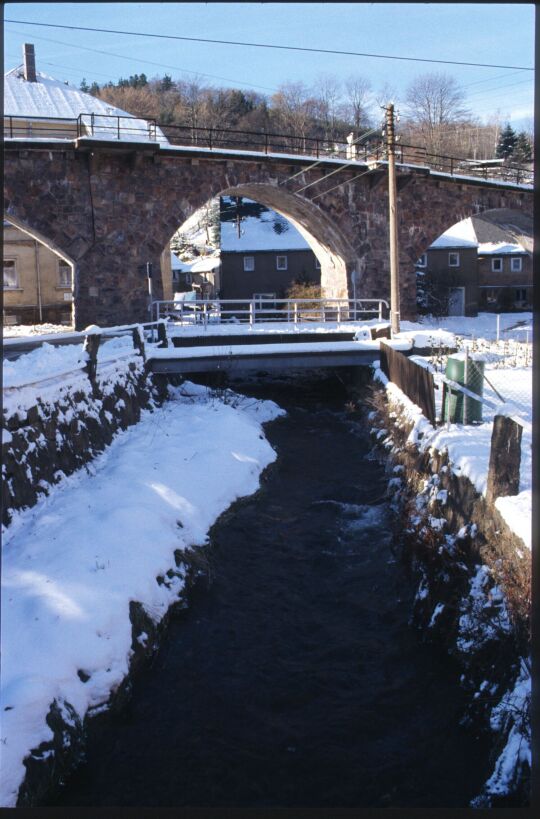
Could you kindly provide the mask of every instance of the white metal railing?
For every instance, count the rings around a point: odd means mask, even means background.
[[[384,299],[334,299],[330,298],[316,299],[258,299],[200,299],[191,301],[183,300],[167,300],[153,301],[151,305],[151,317],[154,322],[167,317],[181,324],[195,324],[246,323],[251,326],[260,322],[284,322],[297,324],[313,322],[339,322],[356,321],[369,318],[384,319],[384,310],[389,311],[389,303]]]

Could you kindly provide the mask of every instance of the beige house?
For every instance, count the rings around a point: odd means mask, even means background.
[[[4,219],[3,232],[3,316],[5,324],[32,324],[44,322],[71,324],[72,288],[72,264],[28,234]]]

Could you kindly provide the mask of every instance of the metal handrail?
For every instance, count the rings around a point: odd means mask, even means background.
[[[156,119],[134,115],[113,115],[81,112],[76,119],[47,117],[16,116],[8,114],[4,115],[4,137],[15,138],[18,132],[23,136],[27,136],[28,124],[41,124],[41,129],[34,130],[31,136],[45,135],[54,128],[46,123],[73,123],[78,138],[87,136],[85,119],[90,121],[91,134],[95,135],[96,129],[102,134],[108,134],[117,141],[132,134],[142,134],[151,142],[158,142],[157,132],[159,127],[172,146],[180,139],[180,145],[206,147],[211,151],[235,147],[242,150],[251,150],[264,153],[282,153],[339,159],[344,158],[351,162],[371,159],[384,162],[385,150],[380,138],[369,140],[365,143],[354,145],[354,160],[349,154],[350,147],[341,135],[334,139],[296,134],[286,134],[225,128],[157,123]],[[425,147],[399,142],[396,147],[396,158],[399,164],[424,165],[433,169],[459,176],[465,171],[467,176],[477,176],[484,179],[499,178],[510,182],[514,177],[517,183],[532,182],[534,176],[532,171],[523,165],[511,162],[496,168],[473,168],[467,165],[469,158],[430,153]],[[145,122],[145,127],[129,128],[129,122]],[[27,124],[19,126],[14,124],[15,119]],[[96,127],[96,118],[102,123]],[[175,132],[182,133],[176,139]]]
[[[389,310],[389,303],[386,299],[368,298],[350,299],[346,298],[298,299],[199,299],[191,301],[179,300],[163,300],[153,301],[150,306],[151,316],[156,322],[164,318],[171,318],[182,324],[200,323],[206,326],[210,323],[234,322],[247,323],[251,326],[256,323],[277,321],[298,324],[316,321],[324,322],[333,321],[341,322],[356,321],[363,316],[370,315],[382,320],[384,309]]]

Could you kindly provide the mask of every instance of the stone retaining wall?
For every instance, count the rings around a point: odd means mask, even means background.
[[[5,526],[12,520],[14,511],[33,506],[39,499],[48,493],[51,486],[89,462],[110,443],[117,431],[138,422],[142,408],[151,408],[162,401],[166,394],[165,382],[152,378],[147,374],[143,360],[134,355],[134,359],[98,376],[94,387],[82,373],[73,383],[41,395],[32,406],[3,412],[2,459],[2,522]]]
[[[491,758],[492,776],[470,806],[480,808],[528,805],[530,784],[530,759],[520,753],[513,768],[514,753],[511,746],[517,736],[530,746],[530,697],[515,694],[527,688],[527,663],[530,656],[531,563],[529,550],[518,536],[512,532],[492,502],[479,494],[469,479],[453,473],[447,454],[432,450],[423,451],[407,441],[412,425],[398,404],[389,403],[385,391],[374,388],[370,402],[374,408],[367,416],[375,446],[388,461],[389,485],[403,557],[415,577],[418,587],[413,606],[412,621],[422,632],[425,639],[436,641],[456,660],[461,671],[461,685],[468,693],[468,705],[461,724],[491,734],[493,741]]]

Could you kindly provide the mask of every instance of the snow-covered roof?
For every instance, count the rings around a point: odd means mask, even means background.
[[[474,248],[478,247],[478,242],[469,235],[467,235],[468,231],[462,227],[463,223],[459,223],[446,231],[440,236],[430,245],[430,249],[455,248]]]
[[[478,246],[478,253],[488,254],[497,253],[511,253],[522,254],[532,252],[532,218],[512,211],[498,211],[504,221],[498,222],[490,215],[475,216],[467,218],[452,226],[429,247],[433,248]]]
[[[128,113],[102,100],[41,72],[36,72],[36,81],[29,81],[24,78],[24,69],[22,65],[7,72],[4,76],[4,116],[11,116],[24,119],[31,118],[75,119],[81,114],[90,114],[128,118],[130,121],[122,120],[121,125],[122,138],[141,141],[149,139],[149,126],[145,120],[134,118]],[[94,123],[96,136],[105,137],[112,132],[112,138],[116,137],[116,121],[97,118]],[[159,142],[168,142],[161,131],[157,128],[157,138]],[[90,117],[88,117],[84,124],[90,124]]]
[[[273,211],[265,211],[258,217],[249,216],[242,218],[239,238],[237,225],[235,221],[221,221],[221,250],[227,252],[285,251],[300,250],[310,250],[310,246],[293,225]]]
[[[183,262],[173,253],[171,253],[171,262],[172,270],[187,273],[199,273],[210,272],[218,268],[221,264],[221,260],[219,256],[205,257],[197,259],[191,262]]]
[[[527,255],[526,251],[520,244],[511,244],[503,242],[489,242],[478,245],[478,255],[492,255],[515,254]]]

